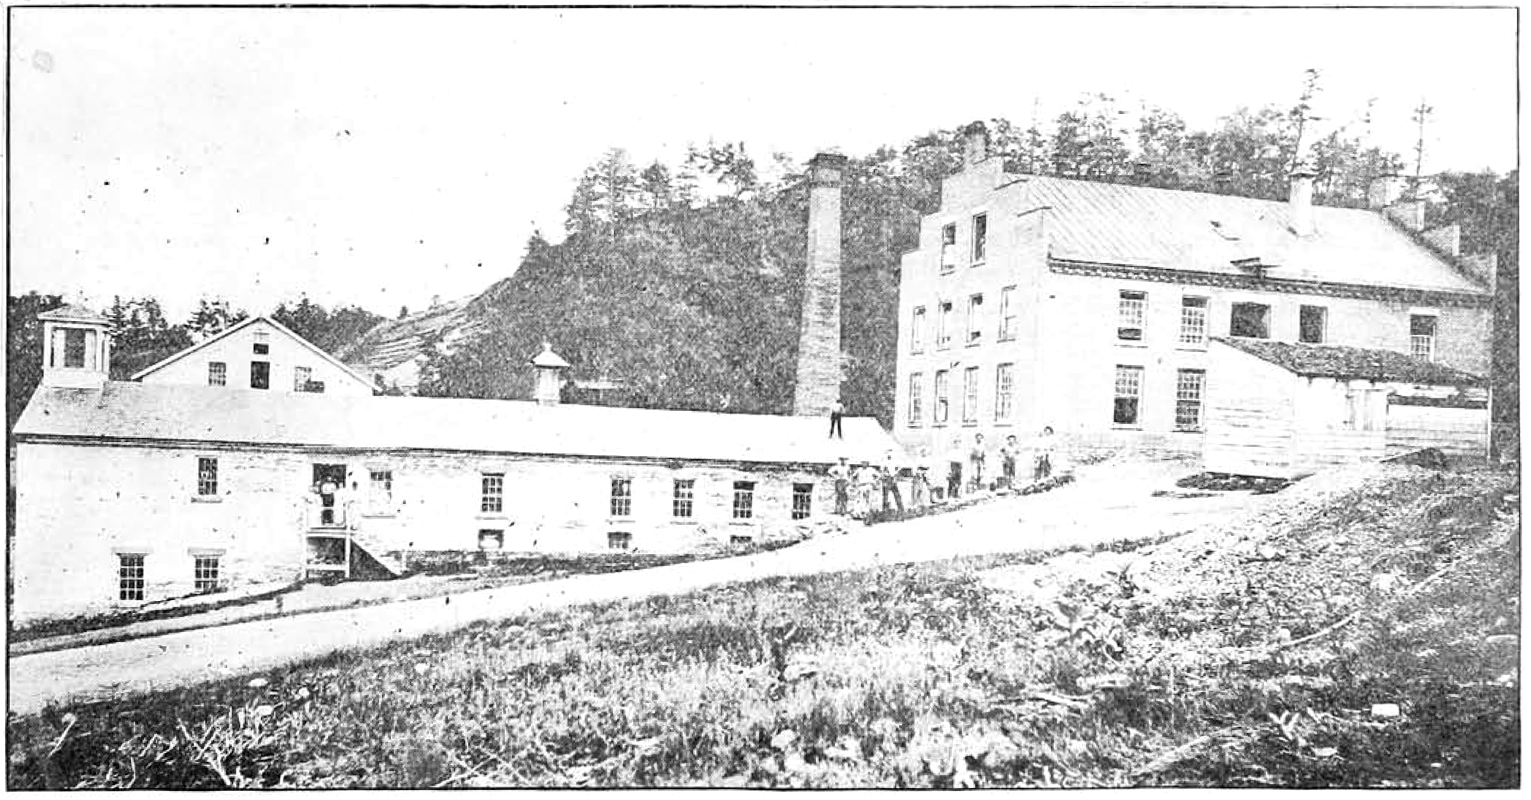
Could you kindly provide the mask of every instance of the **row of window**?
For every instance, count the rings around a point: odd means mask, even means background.
[[[972,233],[969,252],[970,265],[975,266],[981,265],[986,259],[987,221],[986,214],[978,214],[971,218]],[[958,260],[957,243],[957,223],[951,223],[944,226],[941,231],[940,271],[949,272],[955,269]]]
[[[1001,288],[998,314],[997,337],[1000,342],[1014,339],[1018,330],[1018,316],[1015,303],[1015,286]],[[980,293],[969,296],[967,303],[967,322],[964,342],[968,345],[981,344],[984,328],[983,310],[985,297]],[[935,343],[936,349],[948,349],[952,344],[954,310],[952,301],[942,301],[937,305],[938,311]],[[913,309],[910,338],[910,351],[917,354],[923,352],[926,338],[927,310],[923,305]]]
[[[293,372],[293,392],[323,393],[325,386],[324,382],[312,380],[312,368],[304,366],[296,366]],[[270,389],[270,361],[250,361],[249,387],[253,389]],[[208,363],[208,386],[227,386],[227,366],[225,362],[213,361]]]
[[[367,503],[372,510],[380,512],[391,510],[393,501],[393,473],[391,469],[375,468],[368,470]],[[504,512],[505,473],[481,473],[480,513],[499,514]],[[673,479],[672,516],[676,518],[690,518],[694,515],[695,493],[695,479]],[[632,515],[632,478],[612,477],[610,484],[610,516],[625,517]],[[198,457],[197,495],[206,497],[218,495],[219,467],[217,457]],[[752,481],[734,481],[733,487],[732,517],[736,519],[749,519],[753,517],[753,502],[756,484]],[[805,519],[811,515],[813,483],[794,483],[792,487],[792,519]]]
[[[610,495],[609,512],[611,517],[629,517],[633,515],[633,494],[632,479],[625,477],[612,477],[610,483]],[[690,518],[694,516],[695,506],[695,479],[677,479],[672,480],[672,499],[671,516],[675,518]],[[734,481],[731,510],[733,519],[752,519],[756,483],[752,481]],[[791,518],[795,520],[806,519],[811,515],[813,483],[794,483],[792,487],[791,508]]]
[[[120,601],[141,601],[145,600],[146,574],[146,553],[123,553],[118,556],[119,560],[118,575],[118,592]],[[194,555],[192,565],[194,590],[198,592],[213,591],[219,588],[220,570],[220,557],[215,555]]]
[[[1145,291],[1121,290],[1118,297],[1117,338],[1122,341],[1141,342],[1145,340],[1148,297]],[[1271,305],[1253,302],[1232,303],[1228,335],[1235,337],[1269,339],[1271,327]],[[1203,347],[1207,341],[1209,297],[1201,296],[1182,296],[1181,301],[1180,326],[1177,342],[1181,346]],[[1433,360],[1437,317],[1427,314],[1412,314],[1410,318],[1410,353],[1415,356]],[[1327,307],[1314,305],[1300,305],[1298,342],[1321,345],[1327,341]],[[996,338],[1000,341],[1013,340],[1018,330],[1014,286],[1001,288]],[[980,293],[968,296],[964,344],[980,345],[984,330],[984,295]],[[951,348],[953,334],[954,303],[942,300],[937,307],[935,346],[938,350]],[[923,353],[926,341],[927,308],[921,305],[913,309],[909,344],[911,354]]]
[[[1177,369],[1176,374],[1174,418],[1176,430],[1196,431],[1202,428],[1203,399],[1205,388],[1205,369]],[[1140,424],[1142,399],[1144,395],[1144,367],[1136,365],[1116,365],[1115,375],[1112,420],[1114,425],[1135,426]]]
[[[609,517],[633,517],[633,478],[613,476],[610,480]],[[695,511],[695,479],[677,478],[672,480],[671,516],[678,519],[693,518]],[[504,473],[483,473],[481,477],[481,513],[504,513]],[[731,513],[733,519],[753,519],[754,497],[757,483],[753,481],[733,481]],[[806,519],[811,515],[813,483],[793,483],[792,488],[791,519]],[[389,473],[390,489],[391,493],[391,473]]]
[[[994,388],[995,395],[994,412],[996,421],[1007,421],[1013,412],[1014,378],[1014,364],[1003,363],[996,366]],[[978,401],[980,389],[980,367],[965,368],[963,375],[961,420],[965,425],[978,422]],[[950,370],[937,370],[934,374],[932,424],[943,425],[949,421],[950,403]],[[921,425],[924,418],[924,373],[912,373],[908,390],[908,423],[911,427]]]
[[[299,366],[294,368],[293,392],[307,392],[322,393],[325,387],[323,382],[317,382],[312,379],[311,367]],[[251,389],[270,389],[270,361],[252,360],[250,364],[250,373],[249,384]],[[211,361],[208,364],[208,386],[226,386],[228,378],[227,362]],[[265,332],[256,332],[252,350],[254,355],[269,355],[270,351],[268,336]]]
[[[1271,305],[1254,302],[1234,302],[1231,306],[1228,336],[1267,339],[1271,336]],[[1144,340],[1148,300],[1146,291],[1120,290],[1118,301],[1117,339],[1138,342]],[[1180,345],[1202,346],[1206,342],[1208,297],[1182,296],[1181,301],[1181,321],[1178,341]],[[1310,344],[1323,344],[1327,342],[1327,307],[1303,304],[1298,309],[1298,342]],[[1410,314],[1410,354],[1433,360],[1437,320],[1434,314]]]
[[[496,551],[504,549],[504,529],[481,529],[478,533],[478,546],[480,550]],[[620,550],[631,550],[633,546],[633,533],[629,531],[609,531],[607,535],[607,544],[609,549]],[[748,535],[734,534],[730,536],[730,544],[734,546],[748,545],[753,542],[753,537]]]
[[[1175,425],[1179,430],[1200,430],[1202,421],[1202,408],[1206,371],[1198,369],[1181,369],[1176,372]],[[1116,368],[1113,423],[1128,426],[1139,425],[1144,367],[1119,364]],[[996,365],[994,384],[994,419],[1000,422],[1009,421],[1014,409],[1014,365],[1009,362]],[[961,420],[965,424],[976,424],[978,420],[978,398],[980,387],[980,367],[967,367],[963,372]],[[932,422],[937,426],[949,422],[950,370],[939,370],[934,373]],[[923,373],[912,373],[908,388],[907,423],[911,428],[921,425],[925,417]]]

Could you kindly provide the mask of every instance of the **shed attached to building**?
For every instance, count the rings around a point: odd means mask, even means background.
[[[1210,472],[1285,478],[1298,478],[1329,466],[1379,459],[1429,447],[1457,460],[1484,459],[1488,446],[1488,395],[1484,378],[1426,360],[1386,350],[1299,344],[1239,338],[1214,338],[1209,349],[1210,366],[1223,378],[1208,391],[1204,464]]]

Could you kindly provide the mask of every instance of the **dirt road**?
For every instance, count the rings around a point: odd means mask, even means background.
[[[1265,498],[1238,493],[1188,499],[1151,496],[1185,471],[1168,464],[1127,464],[1084,471],[1077,482],[1046,494],[1001,499],[949,514],[886,524],[813,540],[775,552],[602,575],[590,575],[419,600],[177,632],[149,638],[14,657],[10,661],[10,709],[15,714],[36,713],[48,704],[167,688],[268,669],[346,649],[363,648],[544,609],[662,594],[679,594],[715,585],[777,576],[818,573],[892,563],[1083,544],[1183,530],[1255,506]]]

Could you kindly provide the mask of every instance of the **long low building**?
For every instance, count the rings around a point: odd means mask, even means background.
[[[567,405],[558,402],[563,362],[547,350],[532,361],[540,376],[534,401],[391,397],[273,391],[240,386],[151,384],[106,381],[106,358],[81,359],[49,347],[43,381],[15,426],[17,491],[13,619],[19,622],[134,606],[189,594],[299,577],[311,569],[351,569],[359,563],[397,573],[415,553],[449,551],[589,552],[616,549],[676,551],[762,540],[811,523],[833,507],[826,469],[841,457],[878,462],[897,445],[874,418],[845,419],[843,439],[828,439],[826,419]],[[47,324],[109,336],[105,321],[75,309]]]
[[[1488,455],[1489,431],[1488,392],[1484,378],[1424,359],[1386,350],[1214,337],[1208,354],[1211,364],[1228,379],[1208,394],[1204,466],[1212,472],[1297,479],[1327,467],[1384,458],[1430,447],[1457,461],[1484,461]]]

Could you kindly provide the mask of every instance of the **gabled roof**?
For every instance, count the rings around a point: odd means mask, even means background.
[[[371,389],[374,385],[371,381],[359,375],[345,364],[266,315],[248,318],[201,342],[177,353],[130,376],[130,380],[137,381],[169,365],[200,351],[229,336],[245,328],[260,322],[268,324],[284,335],[335,367],[343,373]]]
[[[88,323],[109,326],[111,322],[107,318],[88,308],[72,304],[66,304],[52,310],[39,314],[37,318],[43,321],[73,322]]]
[[[1242,338],[1212,337],[1214,341],[1259,358],[1301,376],[1368,379],[1383,382],[1460,386],[1480,386],[1485,383],[1482,377],[1423,359],[1392,351],[1332,345],[1314,345]]]
[[[526,401],[227,391],[218,387],[108,382],[100,389],[38,388],[15,426],[16,436],[215,445],[325,447],[368,450],[434,450],[581,457],[829,464],[841,456],[878,463],[888,450],[902,451],[874,418],[844,419],[844,440],[827,438],[827,419],[578,405],[543,406]]]
[[[1053,258],[1060,260],[1239,275],[1248,273],[1232,262],[1256,258],[1271,278],[1487,294],[1488,289],[1469,278],[1379,214],[1372,210],[1313,206],[1314,233],[1300,237],[1293,233],[1288,203],[1235,196],[1026,175],[1011,185],[1026,193],[1029,208],[1051,208],[1044,224]]]

